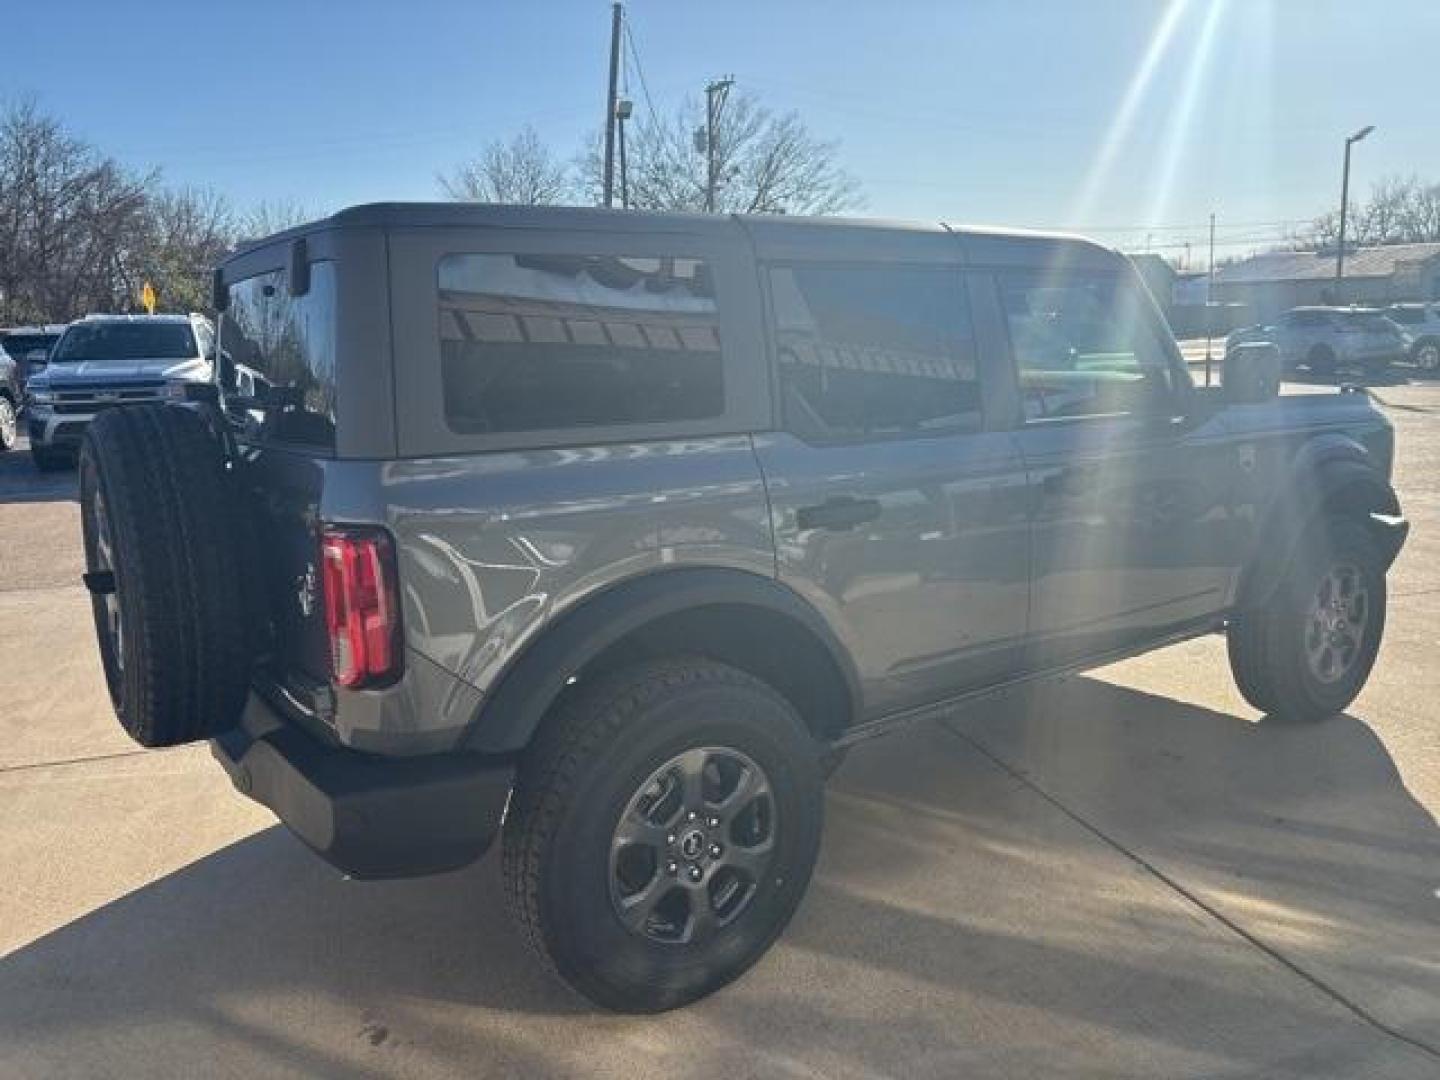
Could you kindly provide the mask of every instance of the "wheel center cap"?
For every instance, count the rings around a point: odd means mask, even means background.
[[[701,828],[693,828],[683,834],[679,844],[682,855],[688,860],[697,859],[705,849],[705,834]]]

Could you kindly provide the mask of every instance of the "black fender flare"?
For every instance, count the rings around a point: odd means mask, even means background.
[[[1242,572],[1237,599],[1239,609],[1252,609],[1269,601],[1296,549],[1323,512],[1334,510],[1363,518],[1377,540],[1386,570],[1397,556],[1409,529],[1395,492],[1382,467],[1362,445],[1345,437],[1321,440],[1304,448],[1296,459],[1262,527],[1255,556]]]
[[[776,580],[745,571],[716,568],[679,568],[653,571],[616,584],[586,600],[551,624],[503,671],[494,688],[483,700],[461,744],[465,750],[504,755],[523,749],[572,674],[613,645],[655,620],[698,607],[717,605],[748,606],[787,618],[817,638],[843,676],[853,716],[861,699],[859,677],[847,651],[821,615],[799,595]]]

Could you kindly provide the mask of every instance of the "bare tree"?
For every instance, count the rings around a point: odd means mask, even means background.
[[[1415,176],[1408,177],[1390,176],[1374,184],[1370,198],[1362,204],[1351,204],[1347,209],[1346,245],[1368,246],[1423,242],[1440,242],[1440,183],[1426,183]],[[1338,211],[1331,211],[1318,217],[1304,230],[1295,237],[1295,247],[1304,250],[1333,248],[1338,241]]]
[[[210,305],[211,272],[232,246],[235,234],[234,217],[225,198],[210,190],[184,189],[161,192],[148,200],[143,243],[128,258],[120,273],[122,286],[129,296],[135,296],[143,283],[149,281],[157,291],[162,308],[175,311],[203,310]]]
[[[530,205],[549,205],[561,203],[571,196],[573,186],[567,167],[552,155],[533,128],[527,125],[509,142],[498,139],[490,143],[478,158],[458,166],[451,175],[437,175],[437,182],[447,197],[455,200]]]
[[[255,204],[247,211],[239,215],[236,225],[237,235],[244,240],[256,240],[325,217],[325,212],[313,209],[296,200],[264,200]]]
[[[813,136],[796,112],[777,116],[748,94],[733,95],[719,112],[714,138],[717,182],[715,206],[718,212],[813,214],[833,214],[862,205],[858,184],[836,163],[838,143]],[[706,204],[707,160],[696,134],[705,128],[704,105],[692,98],[669,117],[652,116],[636,124],[628,149],[630,204],[640,209],[703,210]],[[603,186],[603,161],[597,142],[578,162],[586,192],[596,200]]]
[[[146,190],[155,183],[155,174],[135,175],[65,131],[57,121],[41,113],[33,102],[20,102],[0,113],[0,321],[65,320],[89,310],[114,307],[127,259],[145,233]]]

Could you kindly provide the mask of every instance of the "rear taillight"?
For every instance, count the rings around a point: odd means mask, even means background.
[[[323,594],[333,680],[343,687],[358,688],[391,682],[400,674],[402,663],[400,624],[393,547],[389,537],[383,530],[359,527],[326,526],[322,533]]]

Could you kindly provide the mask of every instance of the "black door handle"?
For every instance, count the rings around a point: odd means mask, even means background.
[[[858,499],[846,496],[829,499],[821,505],[798,508],[796,515],[797,526],[802,530],[815,529],[844,530],[877,520],[881,513],[881,503],[872,499]]]

